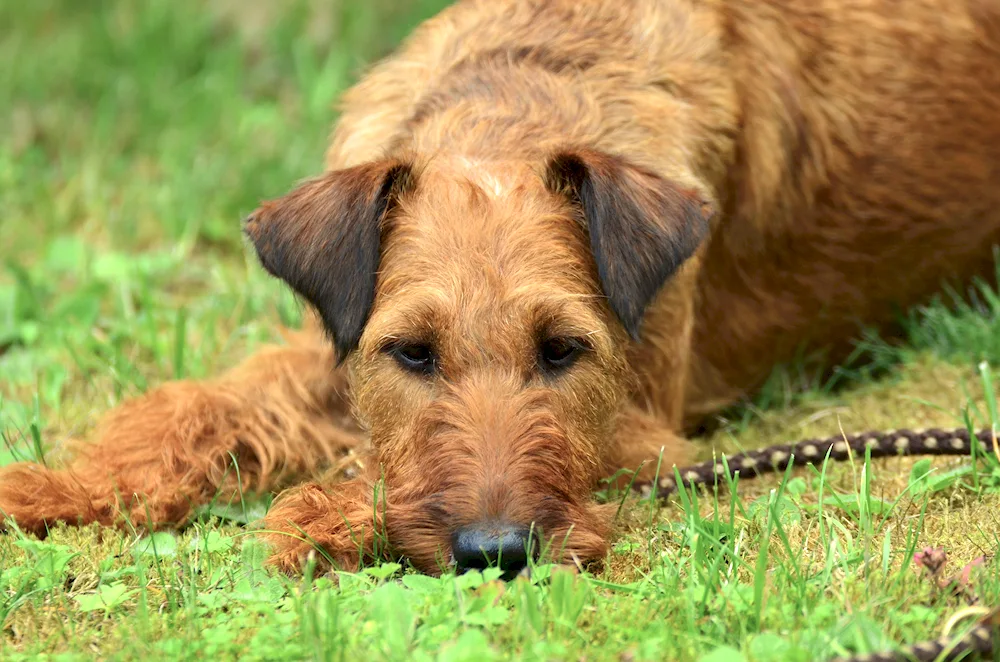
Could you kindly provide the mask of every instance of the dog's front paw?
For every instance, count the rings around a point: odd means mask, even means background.
[[[315,483],[306,484],[281,495],[265,519],[265,530],[262,537],[273,549],[268,564],[287,574],[296,575],[302,573],[308,563],[315,563],[315,569],[320,571],[335,570],[357,571],[362,558],[371,556],[374,539],[373,513],[370,483],[358,478],[327,489]]]
[[[315,574],[322,574],[334,570],[357,571],[360,557],[357,553],[350,553],[329,549],[319,541],[299,540],[288,538],[279,543],[274,536],[269,536],[268,542],[270,542],[273,552],[267,563],[282,573],[291,576],[303,575],[311,565]]]

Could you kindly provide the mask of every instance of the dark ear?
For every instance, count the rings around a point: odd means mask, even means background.
[[[380,259],[383,222],[395,198],[408,183],[412,171],[408,165],[393,159],[330,172],[308,181],[281,198],[264,203],[245,220],[245,230],[255,247],[262,264],[269,273],[283,280],[316,308],[332,336],[340,361],[356,347],[370,313],[375,293],[375,281]]]
[[[631,336],[637,340],[645,310],[664,283],[695,251],[707,234],[713,208],[694,190],[686,190],[648,170],[634,165],[619,157],[589,150],[572,150],[556,154],[547,163],[546,182],[550,190],[566,195],[580,207],[586,223],[601,285],[613,311]]]

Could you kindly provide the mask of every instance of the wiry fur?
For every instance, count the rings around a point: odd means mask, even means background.
[[[315,543],[337,564],[353,567],[383,540],[428,573],[448,560],[449,535],[456,527],[490,518],[535,524],[565,558],[597,559],[606,551],[609,514],[588,496],[601,477],[662,457],[666,467],[684,462],[690,454],[684,428],[756,387],[775,363],[791,358],[803,344],[842,353],[860,323],[882,325],[950,280],[961,281],[992,267],[990,246],[1000,239],[1000,8],[983,0],[846,1],[842,0],[465,0],[422,26],[396,55],[376,66],[344,99],[344,110],[327,152],[328,173],[256,211],[246,226],[264,265],[310,302],[347,363],[341,370],[315,318],[294,345],[257,355],[234,373],[214,382],[169,384],[113,412],[78,461],[63,471],[18,464],[0,471],[0,507],[32,532],[55,520],[114,522],[125,512],[138,523],[164,526],[184,520],[193,505],[235,485],[225,470],[235,454],[246,487],[269,489],[311,476],[351,447],[364,448],[363,475],[337,485],[304,484],[282,495],[268,516],[277,566],[294,571]],[[573,365],[557,373],[538,364],[539,342],[557,336],[576,338],[586,349]],[[422,343],[437,352],[431,374],[408,374],[390,355],[401,341]],[[345,418],[349,396],[357,424]]]

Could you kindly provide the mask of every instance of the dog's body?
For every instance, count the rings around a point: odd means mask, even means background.
[[[628,158],[678,181],[703,181],[721,209],[692,284],[697,299],[689,371],[674,368],[681,333],[670,320],[678,308],[668,293],[655,302],[645,323],[647,341],[636,363],[657,392],[670,372],[691,372],[686,408],[690,412],[712,411],[741,395],[804,344],[843,343],[858,334],[859,322],[878,324],[941,287],[942,278],[963,278],[991,267],[990,243],[998,237],[1000,118],[997,8],[991,3],[921,1],[902,8],[893,2],[857,3],[798,1],[660,2],[613,3],[466,3],[426,25],[400,54],[377,69],[353,91],[327,157],[331,169],[363,163],[411,140],[421,154],[442,150],[483,158],[539,158],[548,148],[581,143]]]
[[[808,345],[842,353],[862,325],[883,325],[942,286],[992,269],[992,245],[1000,240],[1000,8],[986,0],[837,2],[824,0],[619,0],[604,2],[485,0],[462,2],[421,27],[398,54],[379,65],[350,93],[327,155],[328,173],[254,213],[246,226],[265,267],[295,288],[319,313],[289,347],[269,350],[213,384],[171,384],[112,413],[94,445],[69,473],[20,464],[0,472],[0,507],[35,532],[54,520],[113,521],[120,511],[113,487],[146,499],[125,507],[134,519],[173,523],[222,486],[230,452],[240,458],[245,487],[264,489],[311,474],[370,435],[373,454],[362,477],[333,486],[306,485],[282,497],[269,517],[272,528],[304,532],[336,562],[352,564],[373,550],[371,528],[384,525],[393,548],[430,572],[468,546],[526,540],[522,528],[533,524],[562,543],[562,557],[599,558],[608,543],[607,513],[588,499],[598,480],[622,467],[680,463],[689,457],[684,427],[757,387],[773,366]],[[278,564],[295,569],[311,543],[276,536]],[[385,511],[373,506],[372,484],[385,476]],[[346,419],[348,389],[360,426]]]

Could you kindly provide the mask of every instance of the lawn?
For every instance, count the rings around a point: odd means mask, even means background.
[[[988,454],[978,459],[891,459],[807,468],[717,491],[686,492],[660,504],[631,495],[622,502],[612,551],[602,566],[578,575],[540,564],[529,579],[500,585],[491,571],[431,579],[391,563],[339,576],[289,580],[263,567],[266,550],[247,527],[266,509],[267,499],[209,509],[183,531],[157,533],[57,527],[44,542],[11,531],[0,535],[0,659],[483,660],[818,660],[851,652],[876,651],[939,636],[952,614],[972,603],[1000,605],[1000,460]],[[297,324],[302,312],[292,297],[257,266],[240,236],[240,219],[265,199],[320,169],[337,94],[442,0],[301,1],[115,0],[34,0],[0,3],[0,224],[0,465],[32,457],[55,463],[66,440],[86,435],[102,411],[169,379],[212,375],[276,337],[278,323]],[[717,429],[702,440],[705,453],[868,429],[985,426],[997,423],[994,366],[1000,366],[1000,302],[995,279],[908,313],[905,344],[890,345],[872,334],[859,334],[858,356],[828,378],[817,379],[815,356],[779,370],[757,398],[720,416]],[[948,565],[934,574],[913,562],[915,552],[942,549]]]

